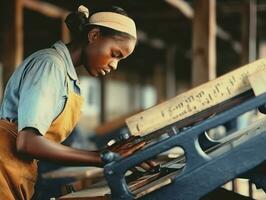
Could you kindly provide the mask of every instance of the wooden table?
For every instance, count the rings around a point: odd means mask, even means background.
[[[68,194],[57,199],[60,200],[111,200],[110,195],[110,189],[107,187],[98,187],[100,188],[96,188],[86,189],[81,191]]]
[[[102,168],[90,167],[64,167],[59,169],[45,173],[41,176],[44,178],[50,179],[57,178],[78,178],[76,179],[83,178],[99,178],[104,176],[103,174],[103,170]]]

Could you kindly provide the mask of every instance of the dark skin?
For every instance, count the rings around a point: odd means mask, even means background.
[[[83,65],[90,75],[95,77],[100,75],[103,76],[111,71],[116,69],[118,62],[131,54],[135,48],[136,40],[128,37],[117,36],[109,37],[105,37],[101,36],[99,28],[95,28],[88,33],[87,42],[81,41],[72,42],[67,45],[74,65],[76,67]],[[102,167],[103,165],[100,156],[100,152],[96,152],[76,149],[57,143],[50,141],[41,135],[36,128],[27,127],[18,133],[18,136],[16,142],[17,151],[22,154],[32,157],[39,160],[44,160],[65,165],[80,166],[95,166]],[[115,148],[114,151],[124,157],[128,156],[141,148],[145,145],[145,141],[134,145],[128,145],[128,141],[124,144],[119,146],[119,148]],[[147,169],[149,168],[149,164],[143,162],[143,168]]]

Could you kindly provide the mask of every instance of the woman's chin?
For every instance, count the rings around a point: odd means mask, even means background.
[[[85,68],[88,73],[92,76],[94,77],[98,77],[98,75],[99,75],[97,71],[93,70],[92,70]]]
[[[92,73],[94,72],[89,72],[90,75],[94,77],[98,77],[100,75],[96,72]]]

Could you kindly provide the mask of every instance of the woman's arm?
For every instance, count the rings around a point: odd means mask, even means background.
[[[17,152],[28,155],[40,160],[44,160],[60,164],[78,166],[89,166],[87,165],[101,167],[103,166],[100,156],[100,152],[96,152],[76,149],[57,143],[51,141],[47,139],[40,134],[37,129],[33,128],[26,128],[19,132],[16,142]],[[140,142],[136,144],[130,145],[130,140],[114,150],[117,153],[123,157],[126,157],[132,154],[136,151],[142,148],[145,144],[145,142]]]
[[[76,149],[57,143],[51,141],[47,139],[40,134],[37,129],[31,128],[26,128],[18,133],[18,136],[16,141],[17,151],[20,153],[28,155],[40,160],[44,160],[60,164],[78,166],[83,166],[87,165],[100,167],[103,165],[100,156],[100,152],[95,152],[83,150]]]

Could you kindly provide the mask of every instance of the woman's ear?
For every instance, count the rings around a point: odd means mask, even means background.
[[[93,29],[89,31],[88,36],[87,35],[89,43],[92,43],[96,41],[100,38],[100,29],[98,28],[93,28]]]

